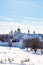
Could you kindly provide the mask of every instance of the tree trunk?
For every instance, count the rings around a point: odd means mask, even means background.
[[[43,49],[41,49],[41,53],[43,53]]]
[[[27,50],[28,52],[28,47]]]
[[[35,48],[34,50],[36,54],[37,49]]]

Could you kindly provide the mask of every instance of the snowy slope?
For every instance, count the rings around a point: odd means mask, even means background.
[[[43,53],[42,55],[40,51],[35,54],[35,52],[34,51],[30,51],[30,49],[28,52],[25,50],[17,48],[11,48],[11,49],[8,47],[0,47],[0,65],[43,65]]]

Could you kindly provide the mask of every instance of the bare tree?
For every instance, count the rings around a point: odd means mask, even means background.
[[[37,38],[32,38],[31,41],[31,48],[34,49],[35,53],[36,53],[36,52],[39,47],[39,39]]]
[[[30,46],[30,39],[25,39],[24,38],[23,43],[24,48],[27,48],[27,52],[28,50],[28,49]]]
[[[8,43],[8,44],[11,50],[12,44],[12,40],[10,39]]]
[[[40,41],[40,45],[41,53],[43,53],[43,41]]]

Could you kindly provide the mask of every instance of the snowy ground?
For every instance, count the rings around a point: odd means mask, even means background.
[[[39,49],[36,53],[33,51],[28,52],[30,60],[30,65],[32,63],[34,65],[43,65],[43,55]]]
[[[0,47],[0,65],[43,65],[43,54],[40,53],[40,51],[35,54],[33,50],[31,53],[30,49],[27,53],[26,50],[24,50],[17,48],[13,48],[9,49],[9,47]]]

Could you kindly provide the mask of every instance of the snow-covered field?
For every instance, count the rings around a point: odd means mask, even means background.
[[[35,55],[34,51],[31,52],[30,49],[28,52],[25,50],[17,48],[14,48],[14,47],[10,49],[9,47],[0,47],[0,65],[43,65],[43,54],[42,54],[39,52],[38,51]]]

